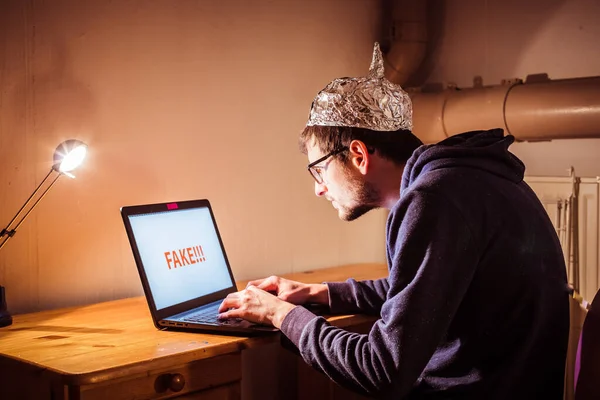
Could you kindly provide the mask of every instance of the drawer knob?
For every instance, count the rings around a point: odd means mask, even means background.
[[[184,388],[185,384],[185,379],[183,375],[179,373],[166,373],[158,376],[155,382],[154,386],[156,393],[164,393],[168,390],[175,392],[179,392]]]
[[[169,384],[169,388],[174,392],[178,392],[182,390],[184,388],[185,384],[185,380],[184,376],[178,373],[174,373],[176,374],[171,374]]]

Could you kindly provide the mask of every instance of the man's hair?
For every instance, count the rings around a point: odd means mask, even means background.
[[[300,151],[306,154],[308,145],[314,137],[315,144],[324,155],[340,148],[349,146],[352,140],[360,140],[369,148],[375,149],[380,156],[394,162],[399,165],[405,164],[415,150],[424,143],[410,131],[401,129],[394,131],[378,131],[362,128],[330,126],[306,126],[300,135],[299,142]],[[341,160],[345,161],[348,156],[348,152],[343,152],[337,155]]]

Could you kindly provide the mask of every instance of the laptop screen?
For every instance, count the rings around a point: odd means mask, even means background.
[[[234,284],[231,278],[225,257],[208,207],[177,209],[153,213],[130,215],[129,220],[142,263],[157,310],[161,310],[196,298],[217,292],[230,287]]]

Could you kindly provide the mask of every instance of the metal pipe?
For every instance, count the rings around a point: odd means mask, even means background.
[[[385,73],[386,78],[392,82],[404,85],[422,63],[425,56],[427,44],[427,2],[418,0],[396,0],[391,7],[391,28],[389,33],[391,44],[390,50],[385,55],[384,61]]]
[[[583,78],[556,80],[529,79],[524,84],[519,81],[497,86],[442,90],[433,92],[413,91],[409,93],[413,102],[413,117],[414,133],[426,143],[434,143],[452,135],[472,130],[503,128],[506,134],[512,134],[519,141],[536,141],[569,138],[600,138],[600,76]]]
[[[591,77],[530,83],[515,86],[507,98],[505,114],[509,132],[520,140],[545,140],[567,138],[600,138],[600,77]]]

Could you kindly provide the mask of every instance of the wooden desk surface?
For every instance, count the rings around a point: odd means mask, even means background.
[[[166,331],[159,331],[154,326],[144,296],[89,305],[14,316],[13,326],[0,329],[0,356],[19,360],[42,368],[49,373],[61,374],[66,384],[80,385],[96,383],[136,373],[144,373],[151,362],[153,368],[171,365],[175,362],[185,363],[195,360],[233,353],[254,346],[278,340],[279,334],[255,337],[246,337]],[[308,283],[317,283],[325,281],[337,281],[352,277],[358,280],[386,277],[388,272],[386,264],[356,264],[351,265],[284,275],[288,278]],[[336,326],[349,326],[367,321],[369,317],[357,316],[336,316],[329,319]],[[238,288],[244,288],[247,282],[238,282]]]

